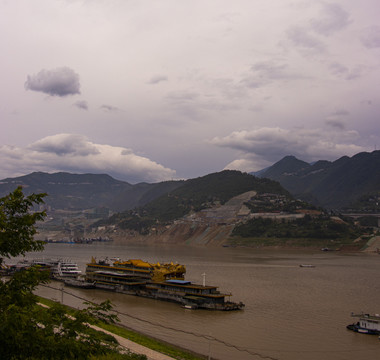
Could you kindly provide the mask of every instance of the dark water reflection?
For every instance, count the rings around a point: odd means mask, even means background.
[[[247,306],[243,312],[216,312],[200,310],[186,310],[175,304],[97,290],[67,289],[80,296],[99,301],[110,299],[119,311],[150,322],[144,322],[128,316],[121,316],[122,322],[137,330],[196,351],[220,359],[260,359],[254,353],[279,359],[343,359],[380,359],[380,342],[377,337],[356,334],[346,330],[346,325],[354,321],[350,316],[350,312],[380,313],[380,255],[327,253],[303,251],[267,251],[252,249],[224,248],[194,248],[174,246],[123,246],[111,244],[74,245],[64,244],[48,244],[43,254],[32,254],[28,257],[67,257],[77,262],[83,272],[91,256],[102,257],[140,258],[152,262],[176,261],[187,266],[187,279],[201,283],[203,271],[207,274],[207,283],[219,286],[220,290],[234,293],[231,300],[244,302]],[[198,334],[209,335],[240,348],[245,352],[221,343],[181,332],[181,330]],[[53,290],[39,289],[40,294],[60,299],[61,293]],[[68,295],[64,295],[64,302],[79,307],[82,302]],[[316,268],[300,268],[298,264],[314,264]],[[150,323],[160,324],[165,327],[155,326]]]

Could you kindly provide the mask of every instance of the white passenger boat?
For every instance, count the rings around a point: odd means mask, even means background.
[[[50,267],[51,276],[56,279],[67,278],[76,278],[82,273],[79,269],[77,264],[67,259],[45,259],[41,260],[33,260],[32,263],[34,265],[46,266]]]

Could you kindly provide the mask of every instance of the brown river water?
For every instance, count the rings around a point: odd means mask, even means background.
[[[380,313],[380,255],[370,254],[285,250],[267,250],[244,248],[200,248],[162,245],[148,246],[117,245],[110,243],[88,244],[47,244],[44,252],[29,254],[27,258],[62,257],[76,261],[83,272],[91,257],[119,257],[123,259],[138,258],[151,262],[176,262],[186,265],[187,270],[186,279],[202,284],[202,274],[206,272],[206,284],[217,285],[222,292],[232,292],[232,301],[243,301],[246,306],[243,311],[225,312],[185,309],[177,304],[99,290],[65,288],[70,292],[86,299],[99,302],[109,298],[117,310],[126,315],[121,315],[120,320],[128,327],[219,360],[236,359],[259,359],[264,358],[286,360],[298,359],[313,360],[320,359],[333,360],[354,358],[358,360],[380,359],[380,342],[379,337],[354,333],[346,329],[346,325],[357,320],[350,316],[351,312]],[[60,291],[40,288],[37,293],[60,301],[62,295]],[[82,301],[64,292],[63,299],[66,304],[79,307]],[[314,268],[301,268],[299,264],[314,264]],[[52,286],[61,287],[60,283],[52,282]]]

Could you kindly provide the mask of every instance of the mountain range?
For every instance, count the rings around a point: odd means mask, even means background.
[[[287,156],[270,167],[256,175],[277,181],[294,196],[315,205],[330,209],[342,209],[353,206],[358,200],[364,197],[369,197],[373,195],[380,195],[380,151],[374,151],[370,153],[365,152],[359,153],[351,157],[344,156],[332,162],[323,160],[318,161],[312,164],[307,163],[292,156]]]
[[[0,197],[6,195],[18,186],[22,186],[25,194],[46,192],[49,196],[45,200],[46,204],[56,209],[77,210],[105,207],[114,212],[120,212],[144,206],[151,203],[151,207],[158,207],[157,202],[167,202],[167,198],[161,196],[170,193],[178,199],[186,197],[186,203],[193,196],[193,200],[204,195],[209,192],[211,198],[218,184],[223,184],[219,189],[218,197],[224,201],[245,191],[251,190],[250,186],[242,185],[246,183],[245,177],[237,176],[238,172],[228,171],[217,173],[194,179],[175,181],[169,181],[151,184],[147,183],[130,184],[126,182],[117,180],[106,174],[73,174],[61,172],[51,174],[40,172],[35,172],[24,176],[0,180]],[[311,164],[291,156],[287,156],[269,167],[253,174],[255,178],[270,179],[280,183],[282,187],[295,197],[315,205],[330,209],[345,209],[366,196],[380,195],[380,151],[374,151],[370,153],[363,152],[352,157],[344,156],[333,162],[321,160]],[[274,192],[281,193],[280,186],[267,183],[268,189],[275,188]],[[255,186],[263,186],[256,181]]]
[[[81,210],[102,207],[106,207],[113,211],[122,211],[144,205],[159,196],[180,186],[183,181],[170,181],[152,184],[144,183],[133,185],[123,181],[116,180],[110,176],[105,174],[75,174],[60,172],[51,174],[42,172],[35,172],[24,176],[0,180],[0,197],[4,196],[12,191],[18,186],[22,186],[24,194],[28,195],[32,193],[46,193],[50,196],[45,197],[45,204],[55,209],[74,210]]]

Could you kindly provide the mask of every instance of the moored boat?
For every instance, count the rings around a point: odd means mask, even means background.
[[[298,266],[308,268],[313,268],[316,266],[312,264],[301,264]]]
[[[153,264],[137,259],[133,259],[126,261],[122,261],[118,259],[115,261],[103,260],[97,261],[93,258],[86,268],[86,280],[95,284],[95,287],[133,295],[168,301],[177,302],[187,308],[199,308],[217,310],[238,310],[244,307],[243,303],[237,303],[226,300],[232,294],[221,293],[216,286],[195,284],[185,280],[184,276],[186,269],[184,265],[170,263],[162,264],[159,263]]]
[[[94,289],[96,284],[88,282],[84,280],[72,278],[67,278],[63,280],[64,284],[68,286],[80,288],[85,289]]]
[[[38,265],[41,267],[49,267],[50,271],[51,277],[56,279],[73,278],[77,278],[81,273],[76,263],[70,260],[66,259],[34,259],[32,261],[32,265]]]
[[[355,323],[347,325],[347,329],[360,333],[372,335],[380,335],[380,315],[378,314],[373,315],[367,314],[361,313],[363,314],[356,314],[352,313],[351,316],[359,318],[359,321]]]

